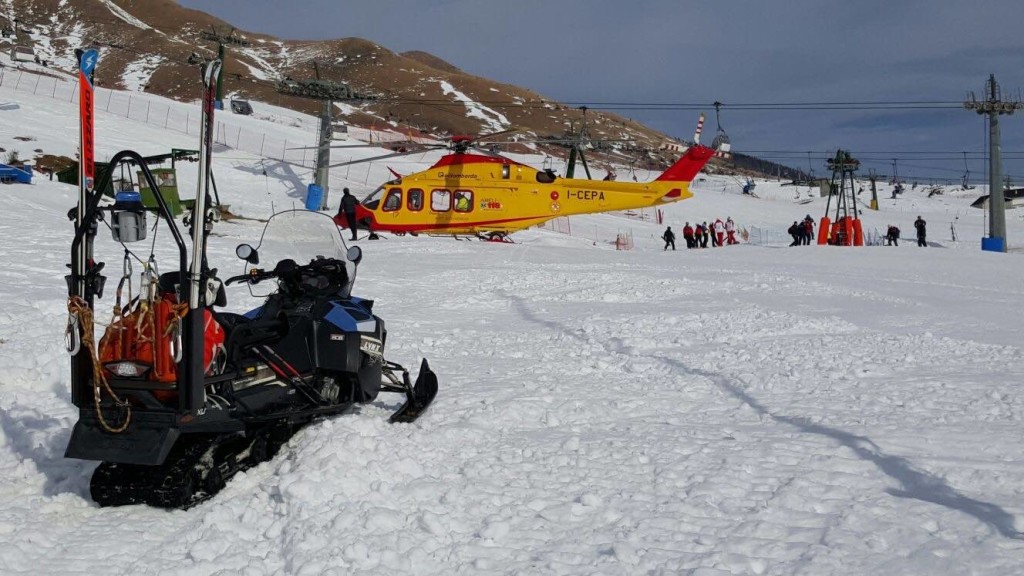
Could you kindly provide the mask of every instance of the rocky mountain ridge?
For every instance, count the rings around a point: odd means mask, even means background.
[[[324,81],[348,83],[356,92],[373,96],[373,100],[344,103],[335,110],[341,121],[355,125],[389,127],[410,133],[449,134],[481,134],[515,128],[524,137],[561,137],[581,127],[584,111],[555,102],[529,90],[471,75],[435,56],[419,51],[396,53],[367,39],[353,38],[318,41],[293,41],[237,30],[227,22],[200,11],[184,8],[171,0],[0,0],[1,51],[8,53],[18,47],[31,50],[37,60],[11,63],[62,76],[76,73],[75,48],[94,45],[101,50],[101,63],[95,80],[99,87],[143,91],[186,101],[197,98],[199,81],[197,62],[217,56],[218,42],[226,48],[224,79],[225,97],[259,100],[310,113],[319,111],[319,101],[279,93],[281,81],[315,80],[317,72]],[[675,154],[663,149],[674,139],[619,115],[592,110],[585,113],[587,132],[591,138],[630,142],[607,145],[604,151],[648,163],[665,161]]]

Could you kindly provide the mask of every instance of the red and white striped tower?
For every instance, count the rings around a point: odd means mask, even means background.
[[[699,117],[694,137],[694,143],[698,145],[700,144],[700,137],[702,133],[705,117],[703,111],[699,116]]]

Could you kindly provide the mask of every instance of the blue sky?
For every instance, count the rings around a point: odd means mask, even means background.
[[[983,118],[961,109],[867,110],[741,110],[729,104],[910,101],[959,102],[972,90],[980,95],[990,72],[995,74],[1006,96],[1019,96],[1024,86],[1024,1],[992,0],[977,4],[912,0],[789,0],[785,2],[652,0],[630,2],[606,0],[376,0],[372,3],[337,0],[272,1],[268,0],[178,0],[181,5],[209,12],[245,30],[291,39],[366,38],[394,51],[425,50],[472,74],[525,87],[562,102],[707,103],[710,128],[715,129],[712,101],[724,102],[721,121],[736,149],[823,174],[822,154],[840,147],[857,153],[866,167],[890,175],[895,157],[899,174],[925,181],[934,178],[960,179],[965,169],[960,151],[983,152],[987,130]],[[1001,117],[1005,170],[1024,186],[1024,113]],[[685,109],[616,111],[682,138],[691,138],[696,113]],[[987,163],[980,159],[969,162],[972,178],[984,174]]]

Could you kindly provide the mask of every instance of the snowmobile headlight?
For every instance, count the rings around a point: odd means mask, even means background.
[[[142,378],[151,368],[150,366],[129,361],[121,361],[109,363],[104,366],[107,370],[116,376],[130,378]]]

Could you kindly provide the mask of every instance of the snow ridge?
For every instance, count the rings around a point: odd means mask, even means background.
[[[467,110],[466,116],[478,118],[484,121],[491,131],[500,131],[508,128],[511,124],[507,118],[502,114],[475,101],[463,93],[457,90],[448,82],[440,79],[438,82],[442,90],[445,95],[452,94],[456,100],[463,102]]]
[[[98,0],[103,4],[117,17],[125,22],[141,29],[149,30],[153,29],[143,21],[133,16],[129,13],[115,4],[112,0]]]

